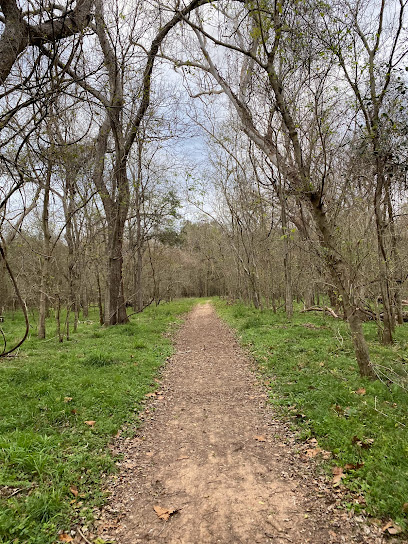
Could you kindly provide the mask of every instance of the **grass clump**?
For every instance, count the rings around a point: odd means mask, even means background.
[[[229,324],[238,330],[241,342],[248,347],[258,362],[264,375],[270,378],[270,401],[287,416],[291,417],[302,439],[313,436],[318,439],[320,447],[333,452],[333,460],[326,465],[328,476],[332,465],[363,464],[359,469],[349,471],[342,481],[349,489],[364,494],[365,504],[350,506],[363,509],[373,516],[386,519],[390,517],[405,529],[408,528],[407,508],[408,498],[408,392],[393,380],[373,381],[360,377],[355,359],[348,327],[343,321],[320,315],[296,313],[289,322],[282,311],[274,314],[272,310],[257,311],[242,304],[229,305],[218,300],[216,304],[220,314]],[[408,360],[407,324],[397,328],[395,346],[387,347],[378,344],[375,324],[367,322],[364,326],[369,343],[373,363],[400,375],[404,375],[403,362]]]
[[[100,352],[90,354],[83,360],[82,364],[86,366],[101,367],[110,366],[119,362],[112,357]]]
[[[195,302],[191,300],[184,300],[146,309],[143,313],[132,317],[129,325],[101,328],[97,323],[97,316],[91,316],[89,321],[81,323],[69,342],[59,343],[56,337],[38,341],[33,330],[17,357],[0,360],[0,544],[51,544],[57,541],[58,530],[67,531],[73,523],[83,523],[92,518],[92,509],[105,500],[100,484],[105,474],[114,470],[115,464],[107,445],[120,428],[128,422],[137,423],[136,413],[141,409],[144,397],[152,388],[157,371],[173,350],[167,332]],[[23,323],[21,316],[8,314],[2,326],[10,344],[21,334]],[[75,497],[71,490],[74,485],[79,495]],[[50,321],[47,328],[52,331],[54,325]]]

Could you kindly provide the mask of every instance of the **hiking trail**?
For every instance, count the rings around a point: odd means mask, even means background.
[[[173,544],[308,544],[366,543],[377,544],[385,541],[378,528],[364,524],[337,507],[340,501],[336,491],[324,475],[317,476],[313,461],[296,452],[296,438],[288,426],[274,418],[273,410],[267,404],[267,395],[254,370],[254,364],[238,344],[229,328],[219,318],[210,302],[194,307],[177,335],[176,351],[163,370],[159,388],[145,411],[143,424],[135,438],[118,439],[114,450],[124,454],[119,475],[110,480],[111,500],[100,517],[98,533],[103,538],[113,537],[118,544],[134,544],[147,542]]]

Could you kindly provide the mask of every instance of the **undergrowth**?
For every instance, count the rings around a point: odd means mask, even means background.
[[[408,392],[391,381],[371,380],[360,378],[347,325],[343,321],[320,315],[296,312],[292,320],[288,321],[283,311],[274,314],[272,310],[256,310],[239,303],[230,305],[218,300],[216,306],[221,316],[238,331],[242,344],[248,347],[258,363],[264,375],[270,379],[270,402],[292,420],[300,439],[317,438],[320,447],[333,453],[333,459],[326,462],[327,475],[331,475],[331,466],[362,465],[359,469],[347,472],[341,484],[365,496],[366,505],[348,505],[356,509],[362,508],[374,517],[385,519],[391,518],[405,529],[408,529]],[[408,359],[407,324],[397,328],[395,346],[385,347],[377,342],[375,324],[367,322],[364,326],[369,343],[373,363],[384,368],[394,369],[400,374],[401,368]]]
[[[114,469],[114,461],[107,446],[111,439],[126,422],[137,423],[137,414],[141,409],[143,397],[155,386],[154,378],[158,369],[172,352],[171,340],[163,333],[178,321],[176,317],[192,308],[193,300],[183,300],[146,309],[143,313],[132,317],[130,324],[105,328],[99,326],[96,314],[81,324],[71,340],[60,344],[53,335],[55,326],[49,321],[50,340],[37,340],[34,330],[16,357],[0,360],[0,544],[50,544],[57,541],[58,531],[67,531],[74,522],[83,524],[92,519],[92,510],[104,501],[101,485],[102,477]],[[21,314],[6,314],[5,322],[1,324],[10,345],[24,331]]]

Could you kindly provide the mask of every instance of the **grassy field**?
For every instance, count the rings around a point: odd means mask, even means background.
[[[252,352],[266,378],[270,378],[270,401],[291,418],[300,438],[316,437],[320,447],[333,453],[333,459],[326,462],[327,475],[332,475],[331,468],[335,465],[342,467],[353,465],[360,468],[345,470],[342,483],[350,489],[363,494],[366,504],[354,504],[351,498],[347,506],[358,511],[363,509],[374,517],[385,519],[391,518],[404,529],[408,529],[408,392],[394,382],[396,378],[388,368],[393,369],[402,376],[401,385],[407,385],[404,366],[408,361],[408,324],[397,328],[395,345],[387,348],[380,345],[376,339],[375,324],[365,324],[373,362],[392,380],[370,381],[359,377],[347,326],[344,322],[312,313],[297,313],[289,323],[283,312],[275,314],[270,310],[258,311],[240,304],[228,305],[221,300],[215,304],[221,316],[236,329],[242,342]]]
[[[172,352],[170,338],[163,333],[175,327],[181,314],[192,308],[194,300],[183,300],[146,309],[144,313],[132,317],[129,325],[104,328],[99,326],[96,314],[80,324],[78,331],[70,341],[59,344],[54,336],[56,327],[51,321],[48,325],[50,339],[38,341],[33,330],[17,357],[0,360],[0,544],[49,544],[56,542],[58,530],[68,530],[72,523],[92,520],[92,509],[104,500],[100,485],[104,474],[114,470],[114,462],[107,446],[111,439],[126,422],[136,423],[144,396],[155,387],[154,378],[158,369]],[[2,327],[11,346],[24,327],[21,315],[7,314]]]

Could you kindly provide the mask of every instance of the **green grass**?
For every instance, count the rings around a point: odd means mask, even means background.
[[[127,423],[137,424],[137,413],[141,410],[143,397],[155,386],[154,378],[158,369],[173,351],[167,331],[179,321],[177,316],[191,309],[194,300],[183,300],[146,309],[143,313],[132,317],[129,325],[104,328],[99,326],[96,314],[90,317],[91,321],[82,322],[70,341],[59,344],[54,336],[56,327],[49,321],[50,339],[39,341],[33,331],[16,358],[0,359],[0,544],[50,544],[56,541],[58,530],[69,530],[72,523],[92,520],[92,509],[104,501],[101,482],[105,474],[114,470],[114,460],[107,445],[120,428]],[[22,334],[23,322],[20,314],[7,314],[2,326],[10,345]],[[79,491],[76,498],[69,488],[74,486]],[[92,427],[86,421],[96,421]]]
[[[275,314],[270,310],[258,311],[240,304],[229,305],[219,300],[216,305],[221,316],[238,331],[242,343],[249,348],[259,364],[263,374],[271,379],[270,402],[290,418],[301,439],[316,437],[321,448],[333,452],[333,460],[326,463],[325,468],[329,476],[331,466],[364,463],[360,469],[348,472],[342,483],[352,490],[363,494],[366,502],[365,511],[378,518],[391,518],[407,530],[408,475],[408,392],[390,381],[371,381],[359,377],[347,325],[339,320],[311,313],[296,313],[290,323],[282,312]],[[375,364],[393,368],[399,375],[406,376],[404,365],[408,359],[408,328],[406,324],[397,329],[395,346],[383,347],[376,340],[376,326],[367,322],[365,329],[370,345],[372,360]],[[358,389],[365,389],[365,394],[356,394]],[[358,510],[359,506],[348,504]]]

